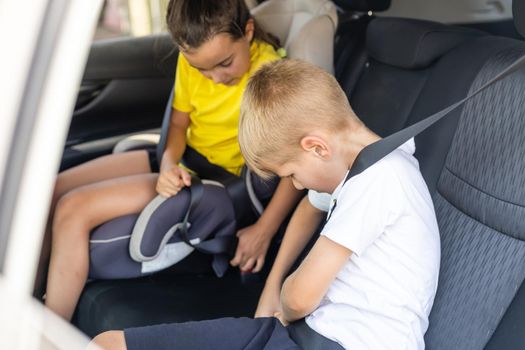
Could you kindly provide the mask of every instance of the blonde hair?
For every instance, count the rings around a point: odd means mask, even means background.
[[[239,141],[242,153],[248,166],[261,177],[267,178],[273,175],[267,168],[268,164],[280,165],[292,160],[298,151],[301,139],[313,131],[322,129],[334,135],[349,130],[354,124],[362,125],[350,106],[346,96],[333,76],[316,66],[299,60],[286,59],[277,61],[264,65],[249,79],[241,104],[239,131]]]

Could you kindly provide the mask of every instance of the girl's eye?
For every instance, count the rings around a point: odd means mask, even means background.
[[[232,64],[232,60],[229,61],[224,63],[221,63],[220,66],[222,67],[228,67]]]

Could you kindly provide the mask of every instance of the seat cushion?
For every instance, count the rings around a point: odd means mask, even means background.
[[[210,270],[210,262],[192,254],[184,264],[175,266],[176,271],[170,270],[144,278],[118,281],[97,281],[89,283],[79,301],[73,323],[89,336],[94,336],[104,331],[131,327],[173,322],[180,322],[225,317],[252,317],[263,285],[262,280],[243,284],[237,271],[231,270],[222,278],[217,278]]]

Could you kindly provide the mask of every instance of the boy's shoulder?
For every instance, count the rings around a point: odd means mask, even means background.
[[[378,186],[382,183],[410,182],[413,182],[414,178],[422,181],[422,176],[419,170],[419,165],[417,160],[413,155],[415,151],[415,146],[414,139],[411,139],[405,143],[376,163],[372,165],[360,174],[347,181],[342,187],[373,186]]]
[[[419,165],[417,160],[414,156],[415,150],[415,143],[413,138],[412,138],[400,146],[375,164],[369,168],[373,171],[380,172],[384,173],[385,168],[395,172],[404,171],[408,170],[411,171],[417,170],[415,171],[419,172]]]
[[[419,169],[418,161],[413,155],[415,151],[415,144],[413,138],[358,175],[351,178],[345,183],[341,183],[332,195],[332,201],[337,201],[337,207],[348,212],[354,211],[381,212],[388,213],[392,216],[398,214],[408,207],[413,207],[416,201],[430,209],[431,198],[425,181]]]
[[[334,206],[333,213],[329,213],[330,219],[326,224],[324,234],[328,237],[359,255],[383,233],[388,226],[391,230],[398,217],[409,217],[414,226],[420,227],[419,223],[428,220],[433,220],[433,209],[432,200],[425,182],[419,170],[418,161],[414,158],[415,146],[414,141],[410,140],[388,155],[358,175],[351,178],[345,183],[341,183],[331,196],[337,205]]]

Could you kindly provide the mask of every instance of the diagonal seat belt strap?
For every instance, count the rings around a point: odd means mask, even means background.
[[[503,79],[521,68],[525,66],[525,55],[516,60],[496,76],[475,91],[459,101],[432,115],[410,126],[369,145],[362,149],[356,158],[344,182],[349,180],[350,178],[359,174],[383,158],[409,140],[422,132],[446,116],[452,111],[493,84]]]
[[[428,117],[410,126],[369,145],[362,149],[354,161],[343,183],[345,183],[351,178],[359,174],[386,156],[412,138],[416,136],[448,115],[452,111],[483,91],[490,86],[515,72],[525,66],[525,55],[517,59],[500,73],[480,87],[475,91],[459,101]],[[328,213],[326,221],[330,219],[337,203],[336,201]]]

